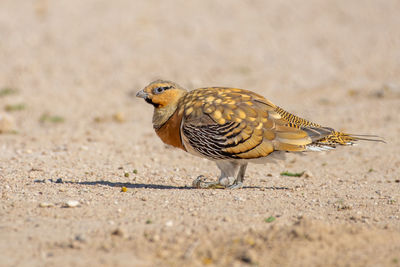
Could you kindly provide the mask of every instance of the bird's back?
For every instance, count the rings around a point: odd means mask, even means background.
[[[236,88],[216,87],[195,89],[185,95],[178,106],[178,112],[183,115],[183,119],[181,129],[183,141],[187,151],[214,159],[250,159],[264,157],[275,151],[319,151],[334,148],[338,145],[349,145],[361,138],[340,132],[328,127],[324,127],[294,115],[282,109],[260,95],[250,91]]]

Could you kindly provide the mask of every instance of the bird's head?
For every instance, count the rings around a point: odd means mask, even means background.
[[[187,93],[187,90],[175,83],[170,81],[158,80],[153,82],[146,86],[143,90],[139,91],[136,95],[137,97],[144,98],[146,102],[153,105],[155,109],[154,108],[153,122],[155,128],[162,126],[174,113],[178,105],[179,100]]]
[[[145,99],[145,101],[151,104],[156,108],[164,108],[177,103],[182,96],[188,92],[184,88],[173,82],[161,80],[158,80],[153,82],[148,85],[142,90],[137,93],[136,96]]]

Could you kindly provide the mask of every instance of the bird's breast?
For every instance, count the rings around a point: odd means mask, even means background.
[[[186,150],[182,143],[180,129],[183,113],[179,114],[178,110],[174,112],[174,113],[160,128],[156,129],[155,130],[160,139],[165,143],[172,146],[182,149],[186,151]]]

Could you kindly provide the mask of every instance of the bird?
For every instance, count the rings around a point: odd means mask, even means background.
[[[165,80],[157,80],[152,82],[135,95],[143,99],[154,107],[152,122],[154,130],[160,139],[166,144],[183,150],[193,155],[208,159],[215,162],[221,173],[217,181],[207,181],[207,177],[200,175],[191,184],[196,188],[219,188],[238,189],[243,187],[244,177],[248,163],[263,163],[282,158],[282,154],[289,152],[324,151],[330,150],[340,146],[349,146],[360,140],[384,142],[380,137],[373,135],[358,135],[341,132],[329,127],[325,127],[290,113],[255,92],[243,89],[226,87],[206,87],[189,91],[174,82]]]

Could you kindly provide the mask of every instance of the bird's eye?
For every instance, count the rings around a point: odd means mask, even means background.
[[[169,88],[173,88],[170,86],[166,86],[168,87],[158,87],[153,90],[154,92],[154,94],[160,94],[166,90],[171,89]]]
[[[154,93],[159,94],[163,92],[164,91],[164,87],[158,87],[154,89]]]

